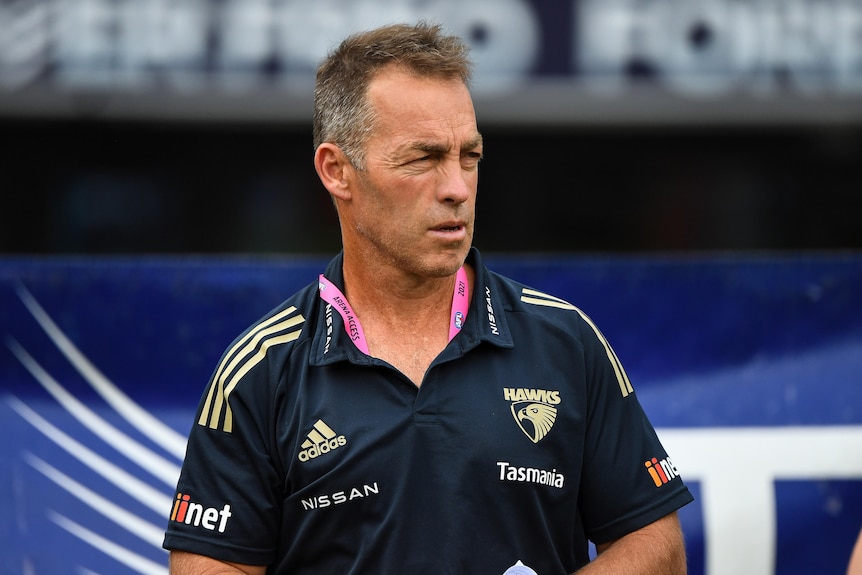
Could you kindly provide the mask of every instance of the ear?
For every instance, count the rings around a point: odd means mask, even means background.
[[[332,143],[323,143],[316,149],[314,157],[314,166],[322,183],[335,199],[348,200],[351,196],[349,183],[353,168],[349,161],[339,146]]]

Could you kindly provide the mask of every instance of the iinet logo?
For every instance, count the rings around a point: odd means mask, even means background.
[[[230,507],[228,503],[220,510],[216,508],[205,508],[201,504],[190,502],[190,495],[178,492],[171,516],[171,521],[175,521],[188,525],[199,526],[211,531],[216,530],[222,534],[225,530],[228,520],[231,516]]]
[[[644,464],[652,479],[656,487],[660,487],[679,476],[679,472],[669,457],[660,461],[653,457],[651,460],[647,460]]]

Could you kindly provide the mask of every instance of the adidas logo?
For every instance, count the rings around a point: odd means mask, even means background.
[[[346,445],[347,441],[344,435],[338,435],[325,423],[320,419],[313,425],[313,429],[308,434],[308,438],[301,444],[302,450],[298,453],[298,458],[301,462],[305,462],[330,452],[342,446]]]

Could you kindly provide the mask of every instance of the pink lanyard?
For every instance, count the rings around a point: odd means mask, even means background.
[[[319,278],[319,292],[322,299],[334,307],[342,317],[346,332],[359,350],[368,355],[368,345],[361,325],[345,296],[339,289],[321,274]],[[468,313],[468,280],[466,272],[462,266],[457,273],[451,308],[451,319],[449,331],[449,342],[455,337],[462,327]]]

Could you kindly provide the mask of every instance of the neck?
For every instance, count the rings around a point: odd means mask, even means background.
[[[345,295],[363,322],[384,319],[396,324],[406,321],[413,323],[420,322],[433,324],[436,318],[441,318],[439,324],[447,325],[456,277],[455,273],[442,277],[426,277],[385,268],[383,269],[351,262],[345,257],[343,271],[344,275]]]
[[[348,309],[341,306],[346,328],[359,349],[365,353],[387,361],[398,369],[417,385],[421,385],[426,370],[433,360],[459,332],[466,317],[474,274],[469,265],[448,276],[421,279],[409,274],[369,273],[370,266],[351,266],[345,257],[343,269],[345,284],[344,298],[349,302]],[[328,282],[321,276],[322,298],[333,303],[338,303],[330,297],[340,295],[327,287]],[[357,320],[348,328],[350,316]]]

